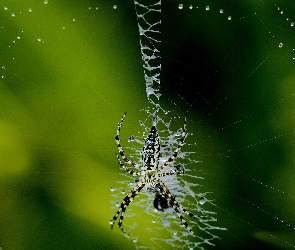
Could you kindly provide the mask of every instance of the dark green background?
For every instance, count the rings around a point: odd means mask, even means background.
[[[121,178],[115,156],[116,149],[114,135],[118,121],[124,112],[128,111],[128,118],[124,124],[123,140],[139,130],[138,120],[146,116],[139,110],[147,106],[135,11],[132,1],[65,1],[49,0],[47,5],[40,1],[15,1],[2,1],[0,8],[0,65],[6,66],[0,70],[0,131],[0,246],[3,250],[10,249],[130,249],[134,246],[116,230],[109,230],[109,220],[115,212],[110,209],[110,188]],[[294,28],[289,24],[295,20],[293,4],[251,1],[201,1],[183,2],[185,9],[179,10],[177,1],[162,1],[162,56],[161,99],[163,107],[175,110],[181,115],[188,111],[188,130],[195,134],[187,139],[198,144],[188,150],[196,151],[196,159],[203,161],[197,167],[203,170],[205,190],[214,192],[210,197],[218,207],[208,207],[217,213],[218,224],[229,230],[215,233],[224,239],[215,241],[217,249],[291,249],[295,243],[294,222],[294,94],[295,79],[294,66],[295,49]],[[119,5],[116,11],[111,7],[115,4]],[[189,4],[194,6],[193,11],[188,8]],[[206,5],[210,5],[210,11],[205,10]],[[141,239],[143,245],[149,239]]]

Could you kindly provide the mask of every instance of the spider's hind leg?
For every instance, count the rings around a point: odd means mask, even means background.
[[[169,190],[162,181],[159,181],[159,183],[157,186],[161,191],[162,193],[173,208],[176,213],[181,221],[182,225],[183,225],[189,230],[193,237],[198,238],[202,238],[200,237],[195,235],[195,234],[189,226],[187,222],[183,216],[181,214],[179,210],[181,210],[186,214],[190,216],[190,217],[199,218],[208,217],[206,216],[202,216],[196,215],[192,213],[188,210],[186,209],[176,201],[175,197],[171,194]]]
[[[120,205],[119,209],[115,214],[112,219],[111,226],[111,230],[113,227],[113,225],[117,218],[120,216],[118,224],[119,227],[124,234],[127,234],[122,225],[124,217],[124,214],[128,205],[133,201],[135,197],[141,190],[145,185],[143,182],[139,182],[135,187],[135,188],[130,191],[124,198]]]

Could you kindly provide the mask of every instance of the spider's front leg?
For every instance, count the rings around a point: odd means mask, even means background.
[[[118,211],[115,214],[112,219],[111,226],[111,230],[113,227],[113,225],[116,220],[120,214],[120,216],[118,224],[119,227],[124,234],[126,234],[126,232],[123,227],[122,225],[125,211],[126,211],[126,207],[133,201],[135,197],[141,190],[145,185],[144,183],[140,181],[135,187],[135,188],[130,191],[124,198],[120,205],[120,207]]]
[[[118,124],[117,132],[115,138],[115,140],[117,144],[118,151],[124,161],[128,164],[133,166],[138,169],[141,169],[142,167],[136,163],[130,160],[125,156],[124,151],[120,143],[121,143],[119,135],[120,135],[120,131],[126,115],[126,113],[125,113],[121,120]]]
[[[162,181],[159,181],[159,184],[156,186],[159,188],[166,199],[170,204],[173,208],[174,210],[177,214],[180,219],[182,224],[186,227],[195,238],[200,238],[200,237],[195,235],[191,228],[189,226],[187,222],[181,214],[179,210],[179,209],[183,211],[183,212],[191,217],[198,218],[204,218],[208,216],[202,216],[196,215],[192,213],[188,210],[186,209],[176,201],[175,197],[171,194],[169,190]]]
[[[182,146],[184,145],[184,141],[186,136],[186,116],[184,116],[184,120],[183,131],[181,137],[179,141],[176,149],[173,153],[171,157],[161,166],[158,169],[158,171],[162,170],[164,168],[170,164],[170,163],[174,161],[174,160],[177,156],[180,151]]]

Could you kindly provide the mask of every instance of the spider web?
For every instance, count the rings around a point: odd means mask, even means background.
[[[152,245],[146,247],[158,249],[164,247],[164,243],[175,249],[182,248],[184,244],[188,249],[193,249],[197,248],[204,249],[204,245],[214,245],[213,240],[219,237],[215,235],[214,230],[224,230],[226,229],[213,224],[216,222],[215,213],[203,208],[202,205],[207,199],[207,192],[197,193],[193,190],[201,189],[203,177],[196,175],[198,171],[196,168],[198,161],[191,156],[195,153],[182,150],[174,164],[164,169],[159,173],[170,172],[179,168],[183,169],[187,177],[190,181],[174,176],[166,176],[161,178],[172,194],[177,197],[177,201],[182,204],[195,214],[208,215],[210,219],[193,220],[188,222],[194,229],[198,228],[198,240],[193,240],[188,230],[180,225],[176,214],[171,207],[163,212],[158,212],[153,206],[154,193],[150,193],[145,190],[148,194],[144,198],[140,197],[128,209],[128,217],[138,217],[138,213],[132,211],[138,211],[138,207],[145,207],[144,212],[149,215],[147,221],[157,225],[145,227],[147,231],[155,235],[150,238]],[[148,116],[144,121],[140,121],[141,131],[135,136],[133,135],[128,138],[129,143],[136,142],[139,147],[131,146],[129,148],[137,162],[141,162],[141,151],[143,146],[143,142],[151,127],[151,122],[158,127],[161,140],[161,154],[160,165],[166,161],[172,154],[176,147],[181,134],[181,128],[174,133],[171,125],[177,117],[172,116],[174,112],[163,109],[159,102],[161,97],[160,90],[161,86],[160,82],[161,64],[160,44],[161,40],[160,36],[161,32],[161,1],[150,1],[147,5],[134,0],[140,37],[140,46],[143,62],[147,99],[149,103],[149,107],[142,109]],[[112,187],[113,196],[116,201],[113,208],[117,210],[120,205],[120,194],[116,193],[114,188]],[[133,240],[137,249],[145,248],[136,236]],[[127,229],[132,235],[137,224],[135,223]],[[129,186],[133,188],[136,184],[136,178],[135,181],[129,181]],[[124,181],[119,184],[126,185],[128,181]],[[127,179],[131,179],[127,174],[123,174]]]
[[[144,67],[147,97],[152,108],[144,109],[149,116],[144,122],[140,121],[143,132],[129,138],[129,143],[136,137],[139,144],[149,130],[150,120],[164,124],[160,134],[171,136],[167,142],[163,135],[161,139],[173,150],[177,136],[170,129],[170,122],[166,123],[167,117],[171,117],[185,108],[189,113],[197,116],[202,124],[211,123],[215,129],[204,140],[210,140],[219,134],[230,139],[230,130],[237,131],[252,124],[257,129],[264,130],[260,119],[252,112],[242,115],[231,116],[228,112],[234,113],[233,103],[243,91],[237,88],[241,85],[262,80],[267,71],[267,67],[275,68],[279,67],[273,59],[274,55],[278,53],[284,66],[291,69],[294,62],[294,39],[290,39],[285,32],[294,31],[294,21],[287,6],[282,6],[275,2],[271,3],[269,7],[280,23],[279,27],[285,27],[284,31],[278,30],[265,21],[265,15],[262,5],[257,4],[254,10],[235,6],[241,13],[227,3],[219,4],[209,2],[200,4],[195,1],[181,3],[170,1],[162,6],[160,1],[149,2],[148,6],[135,1],[140,37],[141,50]],[[165,248],[161,243],[165,243],[174,249],[186,247],[187,249],[208,248],[215,244],[220,248],[241,248],[250,249],[255,248],[255,244],[259,244],[266,248],[295,248],[292,238],[294,226],[288,222],[283,214],[277,215],[281,209],[276,209],[268,203],[277,199],[277,195],[284,196],[283,199],[294,200],[293,194],[282,190],[273,185],[276,171],[272,169],[273,175],[264,182],[262,176],[266,168],[261,167],[243,169],[247,162],[248,166],[253,164],[240,158],[241,152],[257,157],[253,152],[262,144],[268,145],[257,150],[263,152],[267,148],[278,148],[278,138],[286,137],[294,132],[287,133],[276,132],[272,135],[265,133],[262,139],[247,137],[248,145],[219,146],[211,148],[212,152],[195,157],[196,146],[204,143],[195,142],[186,144],[193,152],[182,152],[180,161],[173,166],[183,165],[189,178],[183,177],[164,180],[180,202],[197,214],[203,210],[202,205],[203,199],[211,205],[204,213],[214,214],[214,221],[207,221],[201,226],[202,222],[188,221],[201,236],[201,241],[193,241],[183,228],[178,227],[177,220],[169,220],[169,216],[175,217],[171,211],[161,213],[153,211],[152,195],[138,198],[133,206],[145,207],[144,211],[152,217],[151,221],[157,223],[162,222],[160,227],[147,227],[146,230],[155,233],[168,230],[169,236],[150,237],[154,248]],[[259,115],[268,116],[275,110],[287,103],[285,98],[276,97],[265,102],[257,101],[251,96],[250,104],[243,102],[239,109],[258,105]],[[264,44],[258,57],[248,58],[244,51],[259,43],[246,36],[249,22],[260,26],[263,33]],[[212,187],[207,183],[214,183],[219,175],[226,181],[236,183],[237,191],[230,190],[225,184]],[[245,60],[250,64],[240,71],[234,67],[227,69],[234,61],[239,62]],[[205,173],[199,170],[200,162],[210,165],[217,164],[220,168],[206,169]],[[259,95],[267,94],[273,86],[281,83],[276,81],[271,87],[264,83]],[[169,25],[165,27],[165,32],[159,32],[165,23],[165,11],[167,11]],[[172,104],[173,108],[163,109],[162,99]],[[137,152],[137,160],[140,161],[140,148],[130,147],[131,151]],[[226,27],[232,31],[237,30],[230,40],[226,39],[229,35]],[[234,230],[241,232],[251,231],[243,237],[238,236]],[[211,45],[213,53],[206,48],[215,41],[219,41],[218,46]],[[136,248],[145,248],[135,237]],[[220,38],[232,42],[231,46],[224,45]],[[217,22],[221,24],[221,32],[215,28]],[[257,187],[261,195],[254,198],[252,194],[257,194]],[[263,201],[261,200],[265,193],[271,193]],[[270,226],[265,225],[264,220],[272,221]],[[187,28],[186,24],[194,25],[198,28]],[[254,160],[259,166],[268,164]],[[287,97],[289,102],[293,99],[293,93]],[[211,38],[205,39],[199,37],[206,34]],[[244,208],[239,212],[234,210],[240,206]],[[200,24],[192,21],[197,16]],[[226,199],[233,207],[226,206]],[[231,86],[230,81],[236,81],[235,85]],[[130,227],[130,232],[134,232],[133,226]],[[164,20],[160,21],[160,12]],[[193,133],[187,136],[194,138]],[[173,152],[168,150],[167,156]],[[129,216],[137,216],[135,212]],[[209,24],[211,18],[214,24]],[[159,50],[161,40],[163,45]],[[256,216],[262,216],[258,221]],[[207,29],[212,30],[208,35]],[[160,85],[160,78],[164,80]],[[223,117],[230,117],[229,121]],[[251,217],[254,210],[255,217]],[[223,238],[220,243],[217,239]],[[247,41],[244,46],[243,39]],[[230,224],[228,220],[235,221]],[[191,36],[186,32],[192,32]],[[200,189],[205,191],[198,193]],[[248,213],[250,217],[243,214]],[[214,159],[219,159],[219,163]],[[175,19],[171,20],[172,15]]]

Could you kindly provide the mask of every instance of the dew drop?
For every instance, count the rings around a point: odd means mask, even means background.
[[[153,219],[152,222],[153,223],[155,224],[156,222],[157,221]]]
[[[125,194],[125,190],[122,190],[121,193],[124,194]]]
[[[283,14],[283,11],[279,12],[282,14]]]
[[[4,6],[4,10],[8,10],[8,7],[6,6]]]
[[[205,197],[201,197],[200,202],[199,200],[200,205],[203,205],[206,201]]]
[[[133,243],[137,243],[138,238],[137,240],[137,238],[134,238],[132,239]]]
[[[62,29],[65,30],[65,27],[63,25]]]
[[[15,17],[15,13],[12,13],[11,16],[14,17]]]
[[[294,22],[293,23],[292,21],[291,26],[294,26]]]
[[[179,4],[178,7],[179,9],[183,9],[183,4]]]
[[[73,19],[73,22],[77,21],[75,20],[77,19]]]
[[[113,188],[112,186],[110,189],[111,192],[114,192],[115,190],[114,186]]]
[[[39,42],[43,40],[39,37],[37,40],[38,40]]]
[[[223,13],[223,9],[220,9],[220,13],[222,14]]]
[[[193,6],[191,5],[190,4],[189,9],[193,9]]]
[[[173,232],[173,235],[177,236],[175,235],[177,235],[177,231],[175,229]]]
[[[206,9],[207,11],[211,9],[210,8],[209,6],[206,6]]]
[[[132,135],[128,138],[128,142],[134,141],[135,138],[134,135]]]
[[[111,219],[109,222],[110,225],[113,225],[114,223],[115,222]]]
[[[32,8],[29,8],[29,12],[32,12]]]
[[[17,36],[18,41],[20,38],[20,36]]]
[[[231,20],[233,18],[230,16],[228,16],[228,20]]]
[[[48,0],[44,0],[44,4],[48,4]]]
[[[1,77],[3,80],[4,76],[4,75],[2,75]]]
[[[113,5],[113,9],[117,9],[117,5]]]
[[[282,48],[283,47],[283,43],[279,43],[279,48]]]

